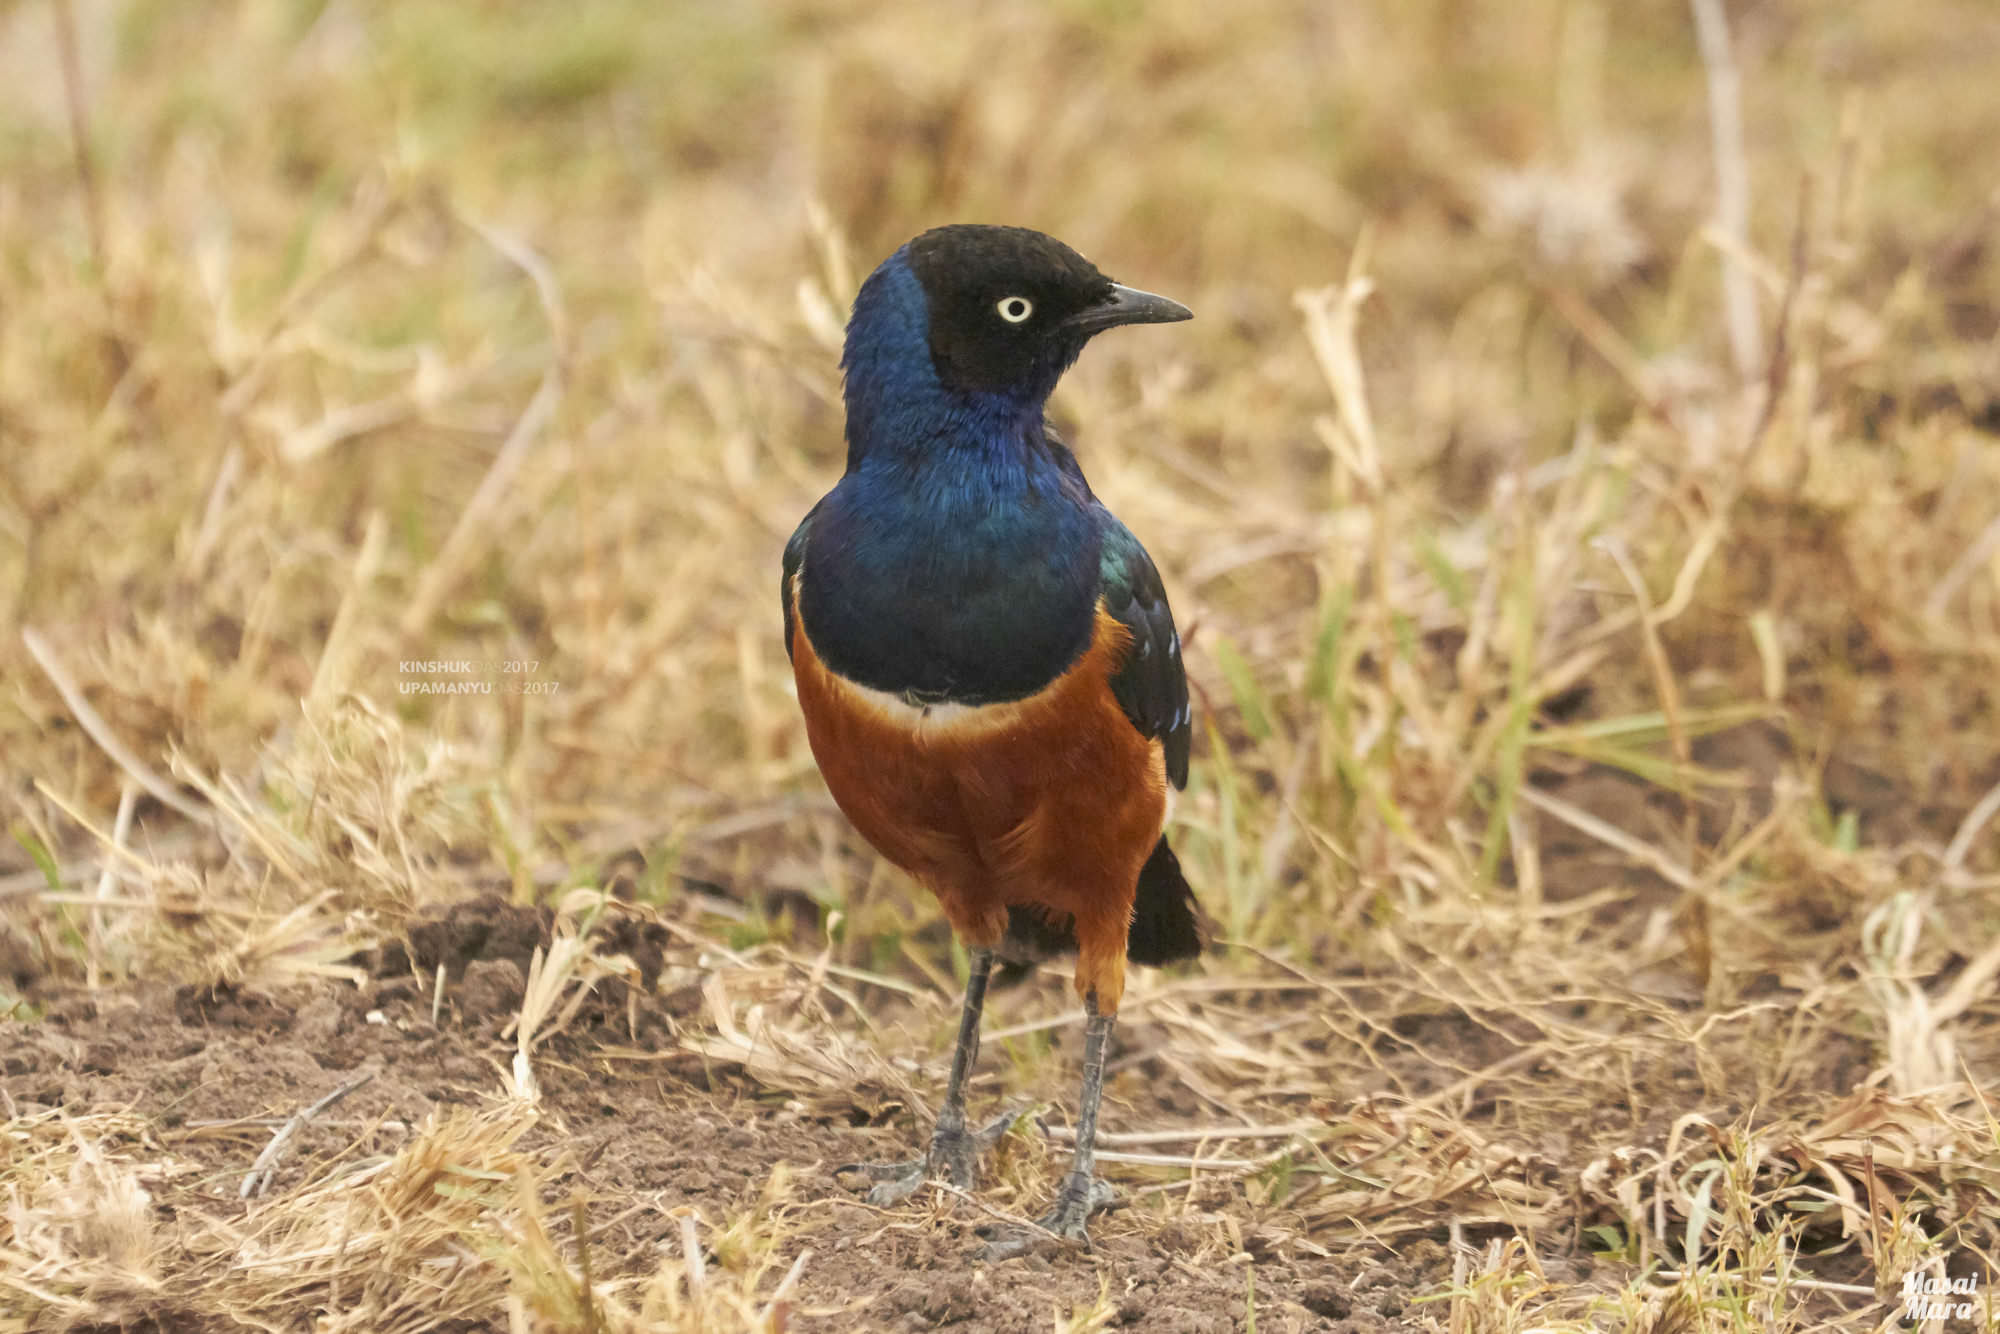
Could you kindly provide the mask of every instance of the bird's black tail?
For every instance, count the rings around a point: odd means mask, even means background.
[[[1126,953],[1131,963],[1157,966],[1197,957],[1206,944],[1200,910],[1175,856],[1163,834],[1139,874]],[[1007,933],[998,953],[1002,971],[995,981],[1004,986],[1025,976],[1039,962],[1077,951],[1073,925],[1068,916],[1050,916],[1033,907],[1011,906]]]
[[[1176,857],[1163,834],[1140,872],[1126,957],[1134,963],[1156,966],[1197,957],[1204,947],[1200,910]]]

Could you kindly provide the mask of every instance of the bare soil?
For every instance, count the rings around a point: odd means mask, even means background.
[[[1450,1261],[1438,1239],[1421,1239],[1359,1265],[1267,1247],[1256,1210],[1235,1199],[1224,1216],[1192,1213],[1161,1222],[1143,1210],[1116,1209],[1096,1221],[1094,1250],[1055,1248],[996,1264],[979,1258],[994,1218],[964,1200],[880,1210],[859,1202],[832,1174],[845,1161],[908,1156],[922,1134],[916,1116],[890,1103],[879,1116],[813,1110],[683,1056],[649,1062],[645,1049],[673,1023],[672,992],[633,1009],[625,996],[603,994],[539,1060],[546,1116],[521,1148],[563,1161],[550,1189],[586,1201],[596,1264],[645,1268],[679,1252],[675,1210],[688,1206],[723,1219],[751,1209],[781,1166],[800,1205],[786,1251],[813,1250],[796,1293],[795,1329],[1046,1330],[1052,1317],[1108,1303],[1112,1326],[1184,1334],[1242,1329],[1253,1303],[1259,1330],[1370,1330],[1414,1327],[1412,1300],[1449,1283]],[[147,1183],[158,1215],[238,1216],[264,1206],[239,1194],[245,1174],[279,1123],[364,1073],[373,1078],[297,1134],[269,1189],[275,1196],[344,1165],[392,1153],[430,1113],[487,1100],[508,1068],[528,957],[542,937],[543,914],[480,899],[416,930],[412,957],[386,950],[367,984],[302,987],[280,998],[147,987],[50,997],[44,1022],[20,1026],[0,1065],[0,1092],[18,1108],[129,1109],[144,1120],[146,1147],[171,1165]],[[1171,1124],[1173,1106],[1132,1079],[1113,1082],[1110,1122],[1136,1097],[1150,1125]],[[194,1331],[223,1328],[165,1306],[122,1328]],[[455,978],[436,1024],[422,976],[441,961]],[[1219,1254],[1218,1231],[1242,1238],[1234,1263]],[[992,1203],[1025,1215],[1042,1201],[1006,1199]],[[1052,1188],[1064,1149],[1051,1146],[1046,1167]]]

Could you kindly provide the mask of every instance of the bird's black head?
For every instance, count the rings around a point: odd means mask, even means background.
[[[1185,320],[1191,313],[1178,303],[1116,284],[1076,251],[1047,235],[1015,226],[951,225],[925,232],[906,246],[907,263],[924,291],[931,359],[940,382],[950,388],[975,391],[1038,390],[1045,394],[1094,333],[1122,324]]]
[[[1149,324],[1189,318],[1186,305],[1120,286],[1056,238],[1014,226],[941,226],[910,241],[910,268],[922,286],[930,320],[930,357],[944,385],[963,390],[1006,390],[1047,379],[1051,387],[1095,333],[1118,324]]]
[[[1191,313],[1177,302],[1116,284],[1070,248],[1041,233],[1014,227],[954,225],[922,233],[878,266],[857,293],[843,355],[851,468],[859,458],[928,449],[945,435],[1001,439],[1039,428],[1044,401],[1092,335],[1117,325],[1185,320]]]

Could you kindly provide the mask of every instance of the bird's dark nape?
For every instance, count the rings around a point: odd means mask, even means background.
[[[1157,966],[1198,957],[1205,945],[1198,906],[1174,853],[1163,834],[1141,870],[1127,947],[1128,960],[1142,965]]]

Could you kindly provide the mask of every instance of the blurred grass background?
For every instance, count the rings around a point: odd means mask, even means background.
[[[1223,977],[1263,962],[1409,982],[1386,1003],[1432,1013],[1467,994],[1514,1012],[1615,993],[1692,1018],[1778,998],[1842,1043],[1839,1059],[1757,1022],[1702,1078],[1709,1103],[1807,1117],[1861,1077],[1906,1095],[1995,1068],[2000,755],[2000,97],[2000,14],[1982,0],[1843,7],[1784,0],[1726,6],[1740,82],[1746,233],[1720,231],[1708,75],[1683,6],[1075,2],[969,9],[911,3],[567,4],[80,0],[0,9],[0,744],[12,845],[0,850],[0,1009],[75,982],[285,980],[295,936],[246,961],[234,925],[314,905],[322,963],[449,897],[496,886],[524,902],[606,879],[636,849],[642,899],[726,911],[736,944],[770,938],[950,984],[935,912],[878,866],[825,801],[798,725],[777,625],[776,562],[786,534],[842,466],[837,340],[855,282],[906,237],[946,220],[1007,221],[1051,231],[1122,279],[1187,301],[1193,325],[1094,345],[1055,403],[1098,492],[1149,545],[1174,595],[1206,728],[1177,842],[1234,951],[1203,965]],[[119,811],[149,866],[120,890],[150,911],[92,911]],[[475,659],[494,696],[415,696],[404,662]],[[1749,345],[1731,341],[1723,293],[1737,283],[1754,314]],[[1899,987],[1944,1004],[1898,1039]],[[1436,995],[1406,970],[1434,950],[1458,972]]]

